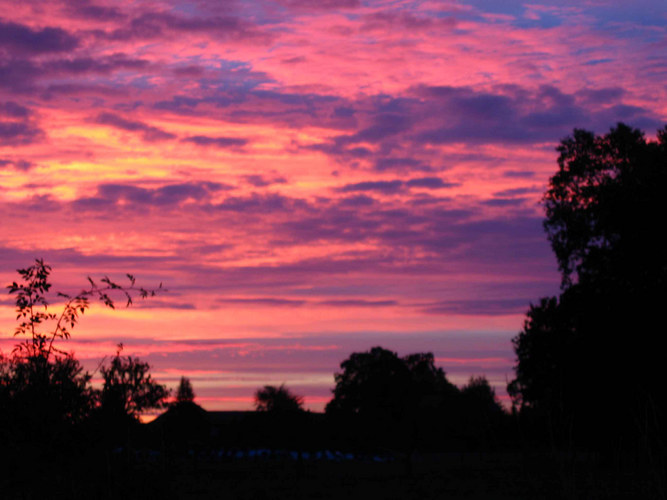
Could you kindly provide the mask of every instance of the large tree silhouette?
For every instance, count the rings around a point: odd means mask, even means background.
[[[457,426],[460,413],[460,394],[458,388],[448,381],[443,370],[435,366],[433,353],[416,353],[401,357],[394,352],[378,346],[364,352],[353,352],[340,366],[342,371],[334,375],[336,385],[333,391],[333,399],[327,404],[326,411],[330,416],[346,421],[350,429],[358,429],[363,434],[357,438],[372,442],[407,448],[439,440]]]
[[[562,273],[562,291],[559,297],[546,298],[531,307],[522,331],[513,341],[517,356],[516,379],[509,384],[509,391],[518,405],[542,414],[550,421],[556,438],[580,441],[606,441],[648,439],[664,436],[665,398],[662,369],[666,360],[661,344],[661,311],[666,298],[667,254],[661,241],[667,207],[664,202],[664,191],[667,186],[667,128],[658,132],[656,141],[647,141],[642,132],[619,123],[609,133],[600,136],[579,129],[559,144],[558,172],[552,177],[544,199],[546,218],[544,225]]]

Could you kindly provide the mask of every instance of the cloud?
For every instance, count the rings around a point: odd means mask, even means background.
[[[144,140],[148,142],[154,142],[167,140],[175,138],[175,135],[153,126],[148,125],[142,122],[126,119],[116,114],[107,112],[103,112],[96,117],[95,122],[104,125],[110,126],[117,129],[132,132],[140,132]]]
[[[42,129],[32,123],[23,121],[0,121],[0,145],[16,146],[28,144],[41,140],[44,134]]]
[[[294,213],[298,209],[307,209],[309,206],[308,202],[302,199],[288,197],[275,193],[261,194],[253,193],[248,196],[232,196],[228,197],[218,204],[213,205],[211,208],[216,211],[227,211],[252,214]]]
[[[189,17],[165,11],[153,11],[143,13],[132,19],[125,26],[108,31],[97,30],[93,33],[98,37],[119,41],[125,41],[137,39],[153,39],[165,37],[169,34],[189,33],[196,34],[204,33],[215,36],[218,41],[239,41],[266,44],[273,40],[274,35],[263,30],[258,26],[239,17],[231,16]]]
[[[0,20],[0,49],[5,49],[16,55],[22,54],[29,55],[35,55],[70,51],[78,47],[80,42],[78,38],[66,31],[60,28],[47,27],[39,29],[34,29],[30,27],[12,22],[7,22]]]
[[[40,81],[51,82],[46,84],[46,89],[50,92],[56,92],[59,87],[65,89],[74,86],[80,88],[105,88],[111,90],[114,84],[110,83],[105,85],[98,83],[82,83],[80,78],[88,74],[97,74],[109,76],[118,71],[125,71],[140,72],[146,70],[149,64],[147,60],[130,57],[122,53],[117,53],[96,58],[88,57],[59,57],[46,60],[37,60],[29,58],[21,58],[13,53],[11,57],[4,59],[0,58],[0,88],[7,88],[16,93],[25,94],[34,93],[37,85]],[[61,79],[76,76],[78,80],[71,82],[63,81]],[[123,92],[115,88],[115,93]]]
[[[208,203],[214,194],[230,189],[230,186],[215,182],[198,181],[192,182],[167,184],[156,188],[148,188],[127,184],[106,183],[98,185],[96,196],[80,198],[72,203],[77,209],[104,210],[111,206],[121,206],[128,209],[135,205],[148,205],[159,207],[179,206],[186,202],[193,203]]]
[[[506,170],[501,174],[505,177],[510,178],[515,178],[522,179],[531,178],[535,177],[535,172],[530,170]]]
[[[349,197],[340,198],[338,202],[340,206],[345,208],[347,207],[352,208],[367,207],[373,205],[376,201],[375,199],[369,196],[361,194],[363,195],[347,196]]]
[[[423,177],[410,179],[406,182],[397,179],[388,181],[367,181],[349,184],[336,188],[336,191],[344,193],[353,192],[363,192],[367,191],[374,192],[379,192],[385,194],[393,194],[404,190],[404,188],[421,188],[430,189],[451,188],[459,185],[458,183],[446,182],[437,177]]]
[[[304,305],[307,301],[301,300],[270,298],[226,298],[222,299],[218,299],[216,302],[220,304],[229,305],[259,306],[282,307],[298,307]]]
[[[313,3],[311,0],[276,0],[281,4],[294,10],[315,12],[320,11],[346,9],[355,9],[361,6],[360,0],[321,0]]]
[[[416,32],[433,29],[442,30],[450,30],[456,27],[457,23],[456,19],[452,17],[438,17],[418,16],[405,11],[393,10],[395,11],[384,10],[367,14],[361,17],[361,31],[378,31],[385,32],[395,30],[404,30],[410,32]]]
[[[76,75],[89,73],[108,74],[121,70],[132,71],[138,71],[147,69],[149,65],[149,61],[145,59],[130,57],[123,53],[117,53],[100,58],[84,57],[65,58],[52,60],[42,65],[41,69],[48,74],[69,74]]]
[[[27,171],[33,168],[35,165],[33,162],[25,160],[13,160],[0,158],[0,169],[7,167],[10,167],[20,171]]]
[[[101,21],[114,21],[123,20],[128,16],[117,7],[113,7],[104,5],[99,5],[86,0],[68,0],[65,4],[65,10],[69,15],[85,19]]]
[[[494,197],[494,198],[483,200],[480,203],[487,206],[498,207],[513,207],[522,205],[526,200],[526,198],[508,197]]]
[[[405,183],[407,187],[412,187],[432,189],[447,188],[455,187],[460,185],[459,183],[447,182],[443,181],[441,178],[435,177],[424,177],[422,178],[414,178],[409,180]]]
[[[349,192],[358,192],[367,191],[380,192],[386,194],[393,194],[403,190],[403,182],[399,180],[393,180],[391,181],[367,181],[345,185],[337,188],[337,191],[346,193]]]
[[[396,300],[376,300],[354,299],[342,299],[338,300],[330,300],[320,301],[319,304],[327,306],[347,308],[348,307],[355,307],[370,308],[394,306],[398,304]]]
[[[255,174],[243,176],[243,179],[249,184],[255,187],[265,187],[276,184],[284,184],[288,181],[284,177],[278,176],[274,176],[272,177]]]
[[[494,197],[508,197],[521,196],[530,194],[541,193],[542,189],[541,187],[520,187],[518,188],[512,188],[499,191],[494,193]]]
[[[242,147],[249,143],[247,139],[231,137],[212,137],[200,135],[192,136],[182,139],[183,142],[187,142],[202,146],[212,146],[220,148]]]
[[[513,298],[511,299],[485,299],[463,300],[455,300],[435,302],[427,305],[420,309],[427,314],[439,314],[446,315],[450,314],[473,315],[485,315],[489,316],[515,314],[521,314],[525,313],[529,306],[531,298]]]
[[[383,158],[380,158],[375,161],[374,169],[381,172],[386,171],[406,171],[404,170],[412,171],[416,170],[421,171],[429,171],[434,170],[430,166],[417,159],[401,157],[397,158],[393,157],[387,157]]]
[[[12,101],[7,101],[9,102],[0,103],[0,116],[5,116],[16,119],[27,119],[31,115],[31,111],[27,108]]]
[[[16,146],[29,144],[42,139],[44,135],[43,131],[32,119],[32,113],[30,109],[12,101],[7,102],[0,102],[0,145]],[[28,164],[19,162],[14,164],[14,166]]]

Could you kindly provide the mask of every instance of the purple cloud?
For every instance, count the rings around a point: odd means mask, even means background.
[[[266,43],[270,42],[274,37],[271,33],[263,31],[259,26],[238,17],[230,16],[188,17],[165,11],[155,11],[144,13],[134,18],[126,25],[108,32],[99,30],[93,33],[99,37],[113,40],[152,39],[163,37],[168,33],[207,33],[215,36],[221,40]]]
[[[42,138],[44,134],[42,129],[28,122],[8,121],[0,121],[0,145],[7,145],[11,146],[22,145],[32,143]]]
[[[168,184],[157,188],[147,188],[126,184],[119,184],[107,183],[98,185],[96,195],[88,198],[81,198],[73,202],[74,206],[78,209],[103,210],[111,206],[116,206],[122,203],[125,208],[129,209],[134,205],[148,205],[165,207],[176,206],[188,201],[197,202],[206,202],[215,193],[229,189],[231,187],[224,184],[213,182],[200,181],[187,183]]]
[[[403,189],[403,182],[399,180],[393,180],[391,181],[368,181],[351,184],[347,184],[336,189],[337,191],[346,193],[351,192],[371,191],[376,192],[380,192],[386,194],[391,194],[399,192]]]
[[[394,306],[398,304],[396,300],[375,300],[353,299],[343,299],[339,300],[330,300],[320,301],[318,304],[335,307],[366,307],[370,308]]]
[[[285,6],[296,10],[311,11],[329,10],[348,9],[353,9],[358,8],[361,4],[360,0],[322,0],[315,2],[308,0],[276,0],[281,4]]]
[[[142,122],[126,119],[116,114],[107,112],[103,112],[96,117],[95,122],[101,124],[106,125],[118,129],[131,132],[140,132],[144,140],[148,142],[156,142],[175,138],[175,135],[167,132],[156,127],[148,125]]]
[[[442,301],[429,304],[420,310],[428,314],[441,314],[445,315],[452,314],[477,315],[492,316],[498,315],[519,314],[525,313],[529,306],[532,298],[514,298],[510,299],[478,299],[464,300]]]
[[[4,103],[0,103],[0,116],[4,115],[11,118],[20,119],[26,119],[30,116],[31,112],[29,109],[16,103],[17,102],[9,101]]]
[[[183,142],[187,142],[202,146],[212,146],[221,148],[242,147],[248,143],[247,139],[231,137],[212,137],[200,135],[192,136],[182,139]]]
[[[128,16],[117,7],[113,7],[95,4],[87,0],[69,0],[65,5],[65,9],[68,14],[79,18],[103,21],[116,21],[125,19]]]
[[[34,29],[30,27],[12,22],[5,22],[0,20],[0,46],[16,55],[20,54],[33,55],[70,51],[76,48],[80,43],[78,38],[64,30],[60,28],[47,27],[40,29]]]
[[[288,181],[283,177],[277,176],[271,177],[254,174],[252,175],[246,175],[242,178],[249,184],[255,187],[265,187],[276,184],[284,184]]]
[[[31,169],[35,166],[35,163],[25,160],[14,160],[4,159],[0,158],[0,168],[11,167],[17,170],[23,171],[27,171]]]
[[[276,298],[225,298],[223,299],[218,299],[216,302],[220,304],[231,305],[253,305],[260,306],[283,307],[298,307],[307,303],[303,300],[282,299]]]
[[[441,178],[435,177],[424,177],[422,178],[414,178],[409,180],[405,183],[407,187],[414,187],[431,189],[448,188],[455,187],[460,185],[459,183],[447,182],[443,181]]]

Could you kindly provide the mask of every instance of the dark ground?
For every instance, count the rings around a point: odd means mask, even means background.
[[[119,452],[104,458],[89,457],[86,464],[71,470],[64,463],[52,464],[52,470],[36,471],[31,481],[19,474],[3,479],[0,497],[8,499],[170,499],[238,499],[243,500],[282,499],[469,499],[527,500],[552,499],[639,499],[664,498],[649,470],[630,472],[626,466],[602,463],[595,455],[580,456],[576,461],[542,454],[500,453],[454,453],[413,456],[411,464],[405,457],[398,456],[384,463],[375,462],[372,458],[336,462],[324,460],[295,460],[290,457],[258,458],[197,457],[193,455],[167,459],[156,453],[128,454]]]

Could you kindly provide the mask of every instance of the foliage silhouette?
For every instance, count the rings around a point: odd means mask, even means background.
[[[294,394],[282,384],[278,387],[268,385],[256,391],[255,396],[255,406],[257,411],[263,412],[287,414],[288,413],[294,413],[303,411],[303,397]]]
[[[131,356],[121,356],[122,344],[120,344],[115,356],[107,366],[102,366],[100,370],[104,380],[104,384],[100,396],[101,409],[103,413],[114,418],[138,420],[140,414],[146,410],[163,408],[169,393],[165,386],[158,384],[149,373],[150,367],[147,363]]]
[[[544,224],[562,275],[562,291],[559,297],[545,298],[530,308],[523,329],[513,341],[517,357],[516,378],[508,385],[508,391],[519,408],[547,421],[555,443],[629,447],[641,442],[664,443],[667,398],[664,390],[662,368],[666,360],[656,326],[662,323],[661,313],[667,293],[667,258],[657,224],[665,219],[664,191],[667,186],[667,128],[657,132],[657,141],[647,141],[641,131],[619,124],[604,136],[577,129],[559,145],[558,172],[552,178],[544,198],[546,217]]]
[[[181,377],[177,391],[175,404],[192,403],[195,398],[195,394],[191,383],[189,379],[185,377]]]
[[[30,338],[18,344],[15,349],[21,351],[28,357],[45,357],[48,361],[53,353],[66,354],[53,344],[58,339],[68,339],[79,318],[89,308],[90,298],[97,298],[106,306],[114,309],[116,300],[112,294],[120,294],[129,307],[133,302],[133,292],[143,298],[154,296],[162,287],[162,283],[157,290],[149,290],[142,287],[136,287],[136,278],[128,273],[129,286],[120,285],[106,276],[99,280],[100,284],[88,276],[89,287],[75,295],[71,295],[61,292],[56,292],[56,297],[64,300],[64,304],[59,314],[48,310],[49,300],[47,296],[52,286],[49,280],[52,267],[44,263],[43,259],[36,259],[34,264],[24,269],[17,270],[23,282],[14,282],[8,286],[9,294],[15,294],[17,318],[20,322],[14,333],[15,336],[29,336]],[[43,330],[42,326],[53,325],[51,329]]]
[[[443,400],[457,396],[458,389],[448,382],[442,369],[435,367],[432,353],[422,353],[412,354],[401,358],[395,353],[378,346],[366,352],[353,353],[340,364],[342,371],[334,375],[336,385],[333,391],[334,396],[325,409],[329,413],[345,413],[400,420],[412,413],[415,408],[435,407],[441,405]]]
[[[50,281],[51,267],[41,259],[36,259],[32,266],[17,271],[21,279],[8,286],[9,294],[15,296],[18,325],[13,336],[29,337],[18,343],[9,357],[3,356],[0,362],[0,398],[4,409],[3,420],[8,428],[22,430],[18,434],[28,438],[33,434],[57,433],[61,426],[79,423],[89,416],[99,402],[101,396],[90,386],[91,376],[72,355],[56,345],[56,341],[68,339],[79,318],[88,309],[90,298],[97,298],[108,307],[115,308],[115,295],[120,295],[129,307],[135,294],[143,298],[154,295],[156,291],[137,287],[135,278],[128,274],[129,286],[120,285],[105,276],[98,282],[88,276],[89,287],[74,295],[51,291],[52,285]],[[64,300],[58,313],[49,306],[53,298]]]
[[[407,450],[417,448],[434,449],[467,447],[470,443],[480,444],[480,433],[488,433],[504,425],[506,415],[494,396],[486,381],[477,380],[468,389],[465,397],[457,387],[448,381],[442,368],[436,367],[433,353],[418,353],[400,357],[395,352],[374,346],[369,351],[353,353],[341,363],[341,372],[335,374],[336,385],[333,391],[333,397],[326,407],[326,412],[343,430],[343,439]],[[478,427],[470,423],[480,420],[485,424]]]
[[[133,275],[127,275],[129,285],[120,285],[106,276],[98,281],[88,278],[89,287],[74,295],[53,291],[50,281],[51,267],[39,258],[29,267],[17,270],[21,278],[6,288],[15,299],[18,325],[13,336],[22,338],[9,356],[0,355],[0,444],[5,452],[0,457],[0,471],[6,472],[9,482],[3,480],[0,489],[11,498],[13,492],[20,491],[21,498],[58,496],[57,487],[80,479],[84,470],[92,477],[98,477],[98,471],[90,468],[91,464],[99,464],[106,436],[114,430],[99,419],[102,404],[107,405],[109,392],[95,390],[91,385],[91,376],[73,355],[62,348],[62,342],[68,338],[92,299],[97,299],[108,307],[114,308],[117,299],[122,298],[129,307],[135,296],[148,297],[159,291],[137,287]],[[140,363],[133,361],[119,366],[137,375],[142,372]],[[113,373],[114,360],[108,370]],[[133,405],[133,409],[141,409],[142,405]]]

